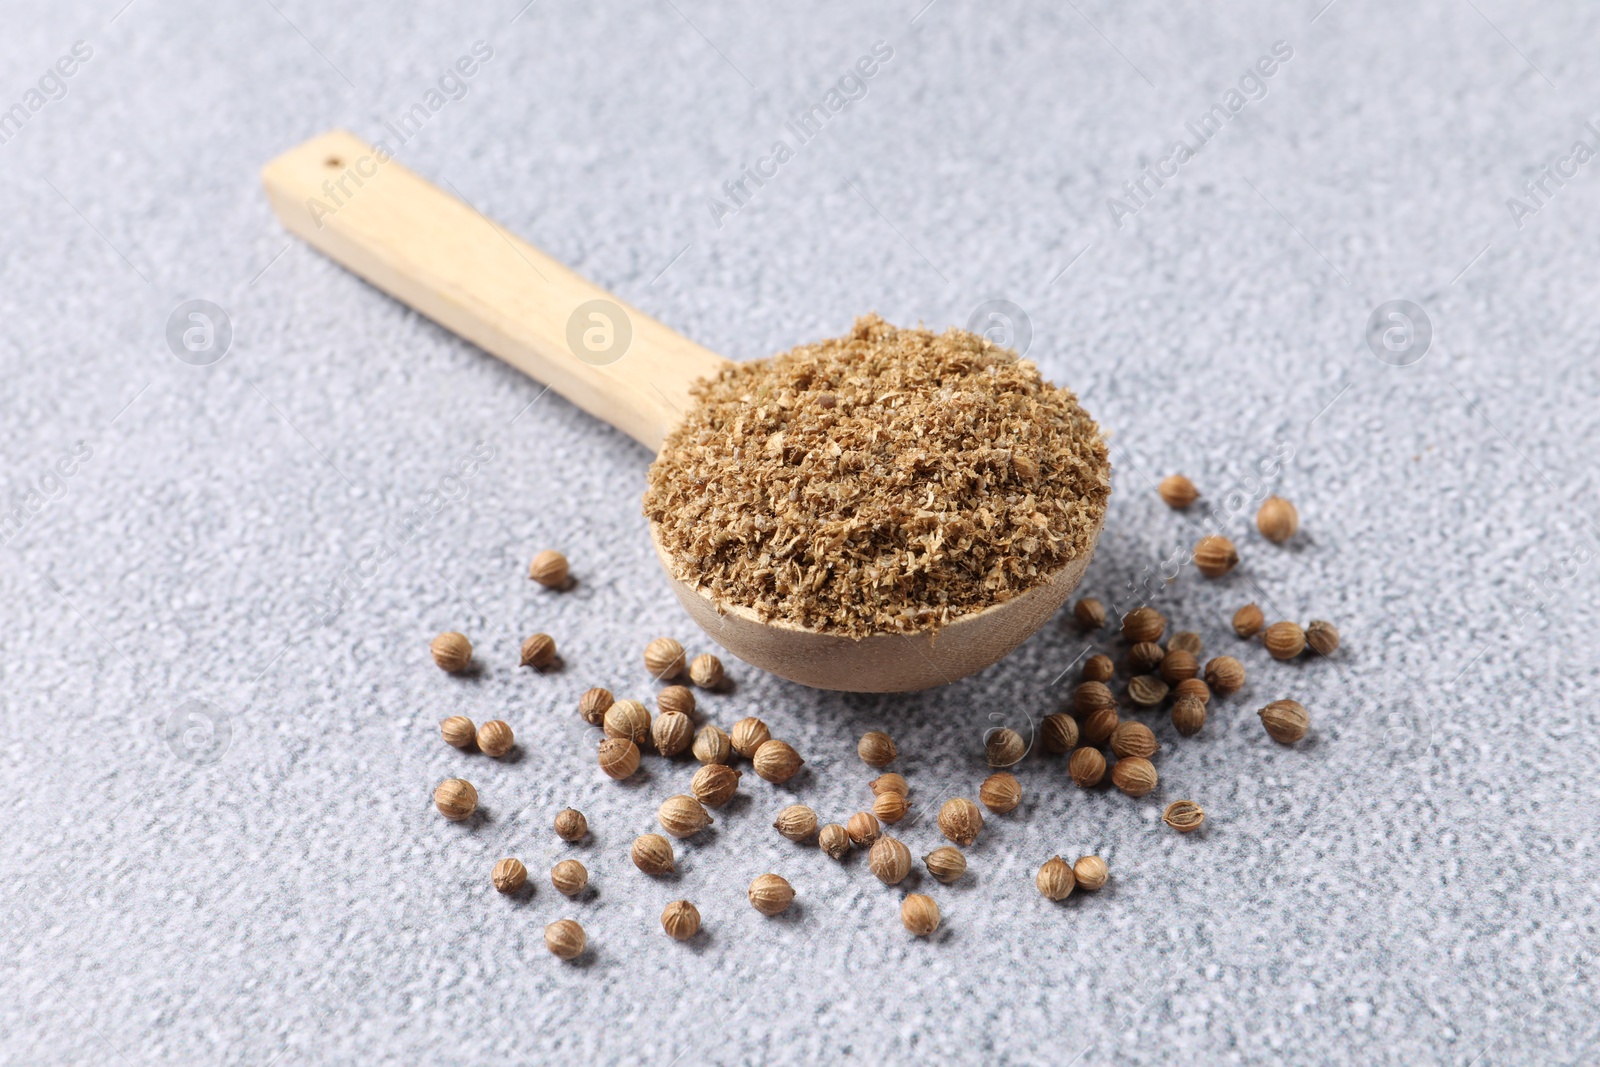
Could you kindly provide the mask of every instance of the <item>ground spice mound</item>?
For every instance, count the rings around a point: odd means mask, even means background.
[[[936,629],[961,616],[1014,597],[1091,552],[1110,492],[1108,449],[1099,429],[1070,392],[1043,381],[1032,364],[970,332],[897,329],[874,315],[858,319],[850,335],[734,366],[696,387],[697,405],[665,442],[650,474],[643,505],[678,577],[718,600],[751,607],[762,617],[849,636]]]

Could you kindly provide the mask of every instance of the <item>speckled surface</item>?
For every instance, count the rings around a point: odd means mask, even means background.
[[[1519,227],[1505,201],[1593,132],[1600,12],[1578,3],[1132,5],[823,4],[757,13],[709,3],[339,5],[100,0],[9,11],[0,53],[0,106],[17,102],[78,39],[93,56],[0,147],[0,504],[25,510],[0,547],[1,1062],[412,1062],[1583,1063],[1600,1059],[1596,987],[1596,726],[1599,163],[1587,164]],[[1189,740],[1156,716],[1161,787],[1143,801],[1072,787],[1059,760],[1029,755],[1020,810],[990,820],[957,886],[920,882],[945,912],[938,935],[915,941],[858,853],[839,865],[772,832],[772,815],[794,797],[839,820],[869,801],[855,737],[885,727],[898,739],[915,809],[898,833],[919,857],[940,842],[929,813],[946,794],[976,792],[986,728],[1031,726],[1065,699],[1089,642],[1059,623],[983,674],[934,692],[885,699],[810,692],[729,662],[734,689],[701,702],[713,722],[759,713],[809,761],[783,789],[753,778],[663,883],[632,869],[626,847],[694,767],[654,758],[627,784],[601,778],[574,701],[591,683],[648,696],[639,650],[662,632],[702,649],[656,568],[637,501],[648,457],[636,445],[290,241],[268,213],[256,170],[283,148],[337,124],[374,138],[480,39],[494,55],[398,154],[552,254],[709,347],[745,359],[839,331],[866,309],[903,323],[960,324],[990,298],[1026,309],[1033,358],[1114,431],[1115,495],[1085,590],[1127,606],[1141,595],[1247,665],[1250,683]],[[881,39],[895,50],[858,99],[719,228],[705,202]],[[1294,49],[1253,101],[1118,228],[1107,204],[1279,40]],[[1346,643],[1333,660],[1281,665],[1227,634],[1231,610],[1253,598],[1273,617],[1336,619]],[[1238,572],[1211,583],[1176,565],[1212,512],[1169,513],[1152,484],[1172,469],[1191,474],[1244,556]],[[227,356],[207,367],[174,359],[162,332],[175,304],[195,297],[225,307],[235,333]],[[1364,339],[1368,314],[1391,298],[1421,304],[1435,331],[1426,354],[1380,362]],[[1039,862],[1093,851],[1111,863],[1108,887],[1052,906],[1031,885]],[[435,722],[450,713],[511,721],[521,749],[501,763],[445,747]],[[1299,503],[1303,533],[1283,549],[1256,537],[1237,504],[1270,486]],[[1291,749],[1266,739],[1253,710],[1290,694],[1311,708],[1313,733]],[[483,672],[451,679],[427,662],[426,640],[445,627],[473,635]],[[484,817],[449,825],[428,804],[433,784],[454,774],[478,784]],[[532,551],[553,544],[572,554],[577,587],[546,594],[522,576]],[[742,900],[749,879],[771,869],[797,886],[792,913],[767,921]],[[518,638],[537,628],[557,635],[565,667],[541,677],[513,669]],[[592,949],[574,966],[546,954],[541,927],[561,915],[585,924]],[[656,917],[677,896],[699,904],[705,932],[688,945],[667,940]],[[589,865],[594,893],[570,903],[548,886],[548,867],[569,854]],[[508,901],[487,880],[500,855],[524,858],[537,891]],[[1187,796],[1210,812],[1204,831],[1182,838],[1158,822],[1163,804]],[[567,847],[548,828],[567,803],[588,813],[592,839]],[[336,614],[325,599],[342,574],[354,589]],[[217,752],[189,713],[210,706]]]

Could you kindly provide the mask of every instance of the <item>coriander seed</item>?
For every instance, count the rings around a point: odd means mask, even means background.
[[[600,742],[598,748],[598,763],[603,772],[612,779],[621,780],[631,776],[638,768],[640,757],[639,749],[632,741],[625,738],[611,738],[607,737]]]
[[[844,826],[836,823],[831,823],[821,828],[818,834],[818,844],[821,850],[831,858],[839,861],[849,850],[851,846],[851,840],[848,832]]]
[[[1191,800],[1178,800],[1167,806],[1163,815],[1163,822],[1179,832],[1186,834],[1198,829],[1204,821],[1205,813],[1202,807]]]
[[[714,690],[720,686],[724,678],[724,666],[718,657],[709,653],[704,653],[695,657],[689,666],[690,678],[694,685],[705,690]]]
[[[1153,791],[1158,783],[1158,778],[1155,768],[1148,759],[1137,757],[1131,757],[1123,759],[1119,759],[1112,768],[1112,780],[1114,785],[1125,794],[1132,797],[1142,797]]]
[[[1236,548],[1228,538],[1217,535],[1203,537],[1196,545],[1193,554],[1194,563],[1203,576],[1210,578],[1220,577],[1231,571],[1240,562]]]
[[[546,588],[560,588],[566,584],[569,574],[569,563],[562,553],[552,550],[543,550],[536,554],[530,563],[529,578]]]
[[[1159,663],[1159,674],[1170,685],[1175,685],[1182,681],[1198,676],[1200,668],[1195,656],[1190,652],[1180,649],[1170,649]]]
[[[554,955],[563,960],[571,960],[582,954],[586,944],[586,936],[580,924],[570,919],[563,919],[546,926],[544,934],[547,949]]]
[[[855,847],[872,847],[881,836],[881,824],[873,814],[866,812],[858,812],[851,816],[846,825],[848,835]]]
[[[720,807],[727,803],[735,794],[742,772],[726,765],[713,763],[702,765],[692,778],[690,789],[694,797],[707,807]]]
[[[1157,642],[1138,642],[1131,646],[1128,653],[1128,665],[1135,674],[1149,673],[1158,667],[1165,655],[1165,649]]]
[[[1169,652],[1176,650],[1184,651],[1197,658],[1201,655],[1203,648],[1203,642],[1199,635],[1192,631],[1180,631],[1170,639],[1167,646]]]
[[[708,724],[700,728],[696,736],[692,751],[695,758],[704,764],[726,764],[732,759],[732,746],[728,735],[714,725]]]
[[[512,729],[505,721],[493,720],[482,725],[477,731],[476,740],[479,750],[491,757],[499,758],[509,753],[514,744],[514,734]]]
[[[1026,753],[1026,745],[1019,733],[1012,729],[1003,727],[993,730],[985,739],[985,746],[987,761],[991,767],[1009,767],[1019,762]]]
[[[1183,695],[1176,699],[1172,707],[1171,717],[1174,728],[1183,736],[1192,736],[1203,728],[1206,720],[1206,704],[1195,695]]]
[[[1108,686],[1101,682],[1093,681],[1085,681],[1075,688],[1072,699],[1074,710],[1080,715],[1087,715],[1097,710],[1115,707],[1115,698]]]
[[[1102,708],[1085,717],[1080,729],[1080,739],[1082,744],[1097,747],[1105,744],[1121,721],[1116,708]]]
[[[1237,636],[1244,639],[1254,637],[1262,628],[1264,624],[1264,615],[1260,607],[1253,602],[1240,607],[1234,614],[1231,623],[1233,629]]]
[[[591,725],[602,726],[605,713],[614,703],[613,694],[603,687],[594,687],[585,691],[580,698],[578,708],[580,716],[583,720]]]
[[[936,931],[940,922],[940,914],[938,906],[932,898],[924,894],[908,894],[902,904],[901,913],[902,922],[906,930],[916,936],[928,936]]]
[[[985,807],[997,814],[1005,814],[1011,812],[1020,804],[1022,793],[1020,783],[1015,776],[1007,772],[997,772],[987,777],[980,787],[979,798]]]
[[[536,633],[526,638],[522,643],[520,651],[520,665],[524,667],[530,666],[542,670],[555,662],[557,652],[554,640],[550,635],[543,633]]]
[[[1058,855],[1051,858],[1037,872],[1035,881],[1038,891],[1049,900],[1060,901],[1070,896],[1075,886],[1075,876],[1072,867]]]
[[[1301,654],[1306,646],[1306,634],[1298,624],[1287,621],[1281,621],[1268,627],[1262,635],[1263,644],[1272,657],[1279,660],[1292,660]]]
[[[704,806],[692,796],[680,794],[669,798],[660,805],[657,813],[658,823],[669,834],[680,839],[693,836],[714,822]]]
[[[1293,744],[1304,737],[1309,727],[1309,716],[1304,706],[1297,701],[1286,699],[1273,702],[1260,710],[1258,714],[1268,734],[1276,741],[1283,744]]]
[[[1081,747],[1074,751],[1068,760],[1068,772],[1074,783],[1083,788],[1091,788],[1098,785],[1103,779],[1106,769],[1106,761],[1103,755],[1096,747]]]
[[[430,649],[433,658],[439,667],[449,673],[458,673],[466,669],[472,661],[472,645],[466,636],[458,632],[451,631],[438,634],[431,642]]]
[[[1229,655],[1212,658],[1206,665],[1204,680],[1210,689],[1221,696],[1228,696],[1238,691],[1245,683],[1246,675],[1244,665],[1237,659]]]
[[[977,805],[965,798],[956,797],[948,800],[942,805],[937,817],[937,823],[941,832],[958,846],[969,847],[975,842],[983,826],[983,816]]]
[[[667,757],[674,757],[689,749],[694,737],[694,728],[689,716],[680,712],[670,711],[658,715],[651,725],[651,735],[653,743],[660,754]]]
[[[858,743],[858,756],[871,767],[880,768],[894,761],[898,754],[896,745],[888,734],[878,731],[869,731],[863,735]]]
[[[1141,606],[1130,611],[1124,615],[1121,629],[1122,637],[1131,643],[1148,642],[1158,642],[1165,631],[1166,619],[1161,613],[1147,606]]]
[[[651,717],[644,705],[638,701],[625,699],[614,702],[603,717],[603,732],[606,737],[627,739],[638,745],[643,745],[650,736]]]
[[[1182,474],[1173,474],[1162,479],[1158,486],[1158,493],[1166,504],[1171,508],[1181,510],[1193,504],[1200,494],[1190,479]]]
[[[685,666],[683,646],[672,638],[662,637],[653,640],[647,645],[644,654],[644,662],[647,670],[654,679],[667,680],[678,677],[683,671]]]
[[[768,740],[759,746],[752,760],[756,774],[772,784],[782,784],[794,776],[803,766],[804,761],[788,743],[780,740]]]
[[[491,880],[496,890],[503,894],[514,894],[525,885],[527,878],[526,866],[517,858],[504,858],[495,863],[491,873]]]
[[[808,806],[801,804],[792,804],[781,810],[775,820],[773,826],[780,834],[791,841],[804,842],[817,832],[818,822],[815,812]]]
[[[1160,676],[1147,674],[1134,677],[1128,682],[1128,697],[1138,707],[1151,708],[1160,704],[1169,693],[1170,687]]]
[[[1340,635],[1334,624],[1325,620],[1312,620],[1305,629],[1306,644],[1317,653],[1324,656],[1332,655],[1340,647]]]
[[[1159,748],[1159,743],[1150,728],[1142,723],[1130,721],[1119,724],[1110,737],[1110,745],[1113,752],[1119,759],[1134,757],[1150,758]]]
[[[662,914],[661,921],[664,931],[675,940],[682,942],[692,938],[700,931],[701,919],[698,910],[692,903],[686,900],[678,900],[667,905]]]
[[[770,731],[764,722],[758,718],[748,717],[735,723],[730,734],[730,740],[734,751],[746,758],[753,758],[760,746],[770,739]]]
[[[588,828],[586,819],[581,812],[569,807],[560,811],[555,818],[553,826],[556,833],[562,840],[569,842],[576,842],[582,839],[587,833]]]
[[[1084,666],[1083,677],[1085,681],[1102,682],[1108,681],[1114,676],[1115,666],[1110,657],[1103,654],[1096,654],[1089,657]]]
[[[679,685],[671,685],[661,690],[656,697],[658,713],[677,713],[692,717],[696,708],[696,698],[689,688]]]
[[[904,844],[891,836],[885,835],[878,838],[869,851],[869,869],[884,883],[890,885],[898,884],[909,874],[911,862],[911,854]]]
[[[440,722],[441,734],[445,742],[460,749],[467,749],[475,743],[476,729],[472,721],[467,716],[450,716]]]
[[[1108,878],[1108,866],[1100,856],[1089,855],[1081,857],[1073,864],[1073,871],[1077,888],[1086,891],[1096,891],[1104,886]]]
[[[873,813],[881,822],[893,824],[902,820],[908,812],[908,804],[905,795],[891,792],[885,792],[876,797],[873,806]]]
[[[477,792],[471,783],[459,778],[450,778],[440,783],[434,794],[434,801],[437,809],[447,819],[453,821],[462,821],[470,817],[476,809],[478,800]]]
[[[671,843],[660,835],[652,833],[637,837],[631,847],[631,858],[637,868],[648,875],[657,876],[672,873],[676,867]]]
[[[1208,704],[1211,696],[1211,689],[1202,678],[1193,678],[1181,682],[1173,687],[1172,694],[1175,700],[1187,696],[1192,696],[1200,700],[1202,704]]]
[[[557,863],[551,871],[551,881],[555,888],[565,896],[572,897],[583,891],[588,881],[588,872],[582,863],[572,858]]]
[[[750,885],[747,894],[750,902],[755,909],[762,914],[769,917],[777,915],[786,910],[793,901],[795,894],[793,887],[787,880],[777,874],[769,873],[758,876]]]
[[[1274,495],[1267,498],[1258,509],[1256,524],[1262,535],[1274,543],[1283,543],[1292,537],[1298,531],[1299,519],[1297,509],[1290,501]]]
[[[879,776],[869,783],[869,787],[875,796],[888,792],[895,792],[904,796],[908,796],[908,784],[905,778],[897,773],[890,772]]]
[[[1074,607],[1074,618],[1079,628],[1085,631],[1095,630],[1104,626],[1106,619],[1106,609],[1101,601],[1092,597],[1085,597],[1078,600]]]
[[[1069,715],[1062,713],[1055,713],[1045,717],[1041,725],[1041,737],[1047,751],[1057,754],[1066,754],[1077,746],[1079,737],[1078,723]]]
[[[946,845],[935,849],[924,857],[924,863],[931,876],[942,883],[948,884],[961,878],[967,868],[967,862],[964,855],[958,848]]]

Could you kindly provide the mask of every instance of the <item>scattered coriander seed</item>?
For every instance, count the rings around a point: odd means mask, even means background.
[[[704,764],[726,764],[732,759],[732,746],[728,735],[714,725],[708,724],[700,728],[696,736],[692,751],[695,758]]]
[[[679,685],[671,685],[661,690],[656,697],[658,713],[677,713],[692,717],[696,708],[696,698],[689,688]]]
[[[627,739],[638,745],[643,745],[650,736],[651,717],[644,705],[638,701],[626,699],[615,701],[605,714],[603,720],[603,732],[606,737]]]
[[[1220,577],[1231,571],[1240,561],[1236,548],[1230,540],[1218,535],[1211,535],[1203,538],[1196,544],[1193,555],[1195,565],[1206,578]]]
[[[851,846],[851,840],[848,832],[844,826],[836,823],[831,823],[821,828],[818,834],[818,844],[822,851],[834,860],[840,860],[849,850]]]
[[[587,834],[588,828],[586,819],[583,814],[575,809],[569,807],[559,812],[554,821],[554,830],[561,839],[568,842],[575,842],[580,840]]]
[[[908,894],[902,903],[901,912],[902,922],[906,930],[916,936],[928,936],[936,931],[940,922],[940,913],[937,903],[926,894]]]
[[[858,756],[871,767],[880,768],[894,761],[898,754],[896,745],[889,735],[880,731],[869,731],[863,735],[858,743]]]
[[[560,588],[566,584],[569,574],[569,563],[562,553],[552,550],[544,550],[537,553],[532,559],[529,570],[529,578],[547,588]]]
[[[477,731],[471,719],[460,715],[448,717],[440,722],[441,735],[446,743],[461,749],[467,749],[475,743]]]
[[[1139,757],[1128,757],[1117,761],[1112,769],[1112,780],[1114,785],[1125,794],[1132,797],[1142,797],[1153,791],[1158,783],[1158,776],[1152,763],[1147,759]]]
[[[869,783],[869,787],[875,796],[880,795],[885,792],[895,792],[904,796],[908,795],[908,784],[905,778],[897,773],[890,772],[879,776]]]
[[[1047,751],[1057,754],[1066,754],[1077,746],[1079,737],[1078,723],[1069,714],[1055,713],[1045,717],[1041,725],[1041,737]]]
[[[942,883],[948,884],[961,878],[968,866],[964,854],[956,847],[947,845],[935,849],[924,858],[924,863],[931,876]]]
[[[1085,681],[1075,688],[1072,699],[1074,710],[1080,715],[1087,715],[1099,709],[1115,707],[1115,698],[1108,686],[1101,682]]]
[[[956,797],[945,800],[937,816],[938,827],[945,836],[956,844],[965,847],[970,847],[976,840],[983,827],[983,817],[978,805],[966,798]]]
[[[1103,654],[1096,654],[1089,657],[1085,664],[1083,671],[1083,680],[1103,683],[1110,680],[1114,676],[1115,666],[1110,657]]]
[[[1197,658],[1203,653],[1203,642],[1199,635],[1192,631],[1179,631],[1170,639],[1167,646],[1169,652],[1176,650],[1184,651]]]
[[[491,880],[496,890],[503,894],[514,894],[525,885],[527,878],[526,866],[517,858],[504,858],[495,863],[491,873]]]
[[[1087,715],[1080,726],[1080,739],[1082,744],[1097,747],[1106,744],[1112,733],[1120,723],[1120,716],[1115,708],[1101,708]]]
[[[1068,761],[1068,773],[1077,785],[1084,788],[1091,788],[1098,785],[1103,779],[1106,769],[1106,761],[1102,753],[1096,748],[1085,746],[1074,751]]]
[[[530,666],[541,670],[549,666],[555,661],[557,652],[554,639],[546,633],[536,633],[526,638],[522,643],[520,653],[520,665],[524,667]]]
[[[723,664],[717,656],[709,653],[702,653],[694,658],[689,667],[691,681],[697,687],[708,690],[713,690],[720,686],[724,678]]]
[[[563,919],[546,926],[544,934],[547,949],[554,955],[563,960],[571,960],[582,954],[586,944],[585,932],[579,923],[570,919]]]
[[[1298,624],[1287,621],[1281,621],[1270,626],[1262,633],[1263,644],[1272,657],[1279,660],[1291,660],[1299,656],[1306,646],[1306,634]]]
[[[1114,754],[1120,759],[1131,757],[1150,758],[1159,748],[1159,743],[1150,728],[1142,723],[1130,721],[1119,724],[1110,736],[1110,745]]]
[[[607,738],[600,742],[598,748],[598,762],[601,769],[607,776],[617,780],[625,779],[633,774],[639,766],[640,754],[638,747],[628,738]]]
[[[1144,708],[1151,708],[1160,704],[1168,695],[1171,687],[1158,675],[1137,675],[1128,682],[1128,698],[1137,706]]]
[[[590,725],[602,726],[605,713],[614,703],[613,694],[603,687],[594,687],[585,691],[580,698],[578,708],[580,717]]]
[[[669,711],[658,715],[651,725],[651,738],[660,755],[674,757],[689,749],[694,738],[694,728],[689,716],[681,712]]]
[[[1337,651],[1340,645],[1340,635],[1334,624],[1325,620],[1312,620],[1305,629],[1306,644],[1320,655],[1328,656]]]
[[[685,667],[683,646],[673,638],[662,637],[653,640],[647,645],[644,654],[644,662],[647,670],[654,679],[661,680],[674,679],[682,673]]]
[[[1283,744],[1293,744],[1304,737],[1309,727],[1309,716],[1304,706],[1297,701],[1286,699],[1272,702],[1260,710],[1258,714],[1268,734],[1276,741]]]
[[[588,873],[583,864],[573,858],[557,862],[551,873],[551,881],[555,888],[565,896],[572,897],[583,891],[588,881]]]
[[[1230,656],[1222,656],[1211,659],[1206,665],[1204,681],[1211,690],[1222,696],[1228,696],[1238,691],[1245,683],[1246,675],[1244,665],[1237,659]]]
[[[1238,609],[1232,617],[1232,628],[1238,637],[1246,639],[1253,637],[1261,630],[1264,624],[1264,615],[1260,607],[1253,602]]]
[[[1202,678],[1193,678],[1181,682],[1174,686],[1172,692],[1173,699],[1179,699],[1186,696],[1192,696],[1200,700],[1202,704],[1209,704],[1211,693],[1210,688]]]
[[[1101,601],[1092,597],[1085,597],[1078,600],[1073,608],[1075,620],[1080,629],[1087,631],[1099,629],[1104,626],[1106,619],[1106,609]]]
[[[696,772],[691,782],[690,790],[694,797],[706,806],[715,808],[723,806],[734,796],[742,773],[727,765],[711,763],[703,765]]]
[[[478,748],[486,755],[497,758],[505,756],[514,746],[514,734],[512,728],[505,722],[498,720],[492,720],[479,727],[476,738]]]
[[[905,845],[897,839],[887,835],[882,835],[873,844],[869,853],[869,870],[888,886],[898,884],[909,874],[911,863],[911,854]]]
[[[783,837],[796,842],[805,842],[817,832],[818,822],[815,812],[808,806],[801,804],[792,804],[781,810],[775,820],[773,826]]]
[[[770,731],[764,722],[758,718],[748,717],[735,723],[730,734],[730,740],[734,751],[746,758],[752,758],[763,743],[770,739]]]
[[[701,803],[692,796],[680,794],[669,798],[660,805],[657,813],[658,823],[668,834],[678,838],[691,837],[713,823],[712,818]]]
[[[667,905],[662,914],[661,920],[664,931],[671,937],[680,942],[689,940],[699,932],[701,923],[700,915],[696,907],[688,900],[678,900]]]
[[[985,739],[985,746],[987,761],[991,767],[1009,767],[1019,762],[1026,753],[1026,745],[1019,733],[1012,729],[1003,727],[993,730]]]
[[[759,746],[752,760],[756,774],[772,784],[782,784],[794,776],[803,766],[804,761],[789,743],[779,740],[768,740]]]
[[[1075,886],[1076,881],[1073,868],[1058,855],[1051,858],[1037,872],[1035,881],[1038,891],[1049,900],[1060,901],[1070,896]]]
[[[1180,800],[1168,805],[1163,814],[1163,822],[1179,832],[1186,834],[1198,829],[1204,821],[1205,813],[1201,806],[1190,800]]]
[[[1165,631],[1166,619],[1161,613],[1147,606],[1141,606],[1126,613],[1123,618],[1121,632],[1124,639],[1132,643],[1147,642],[1158,642]]]
[[[472,658],[472,645],[466,636],[458,632],[451,631],[438,634],[431,642],[430,649],[433,658],[439,667],[449,673],[458,673],[464,670],[470,665]]]
[[[1020,803],[1022,793],[1020,783],[1015,776],[1007,772],[997,772],[987,777],[980,787],[979,798],[985,807],[997,814],[1005,814],[1014,810]]]
[[[866,812],[857,812],[847,821],[846,830],[853,844],[857,847],[871,847],[879,840],[881,833],[881,824],[873,814]]]
[[[1192,736],[1202,729],[1206,720],[1206,704],[1196,696],[1188,694],[1177,697],[1172,707],[1171,718],[1175,729],[1183,736]]]
[[[1086,891],[1096,891],[1104,886],[1108,878],[1108,866],[1100,856],[1082,856],[1073,864],[1073,871],[1077,888]]]
[[[660,835],[652,833],[642,835],[635,839],[631,847],[631,858],[637,868],[648,875],[657,876],[674,872],[675,862],[672,847],[669,841]]]
[[[1143,674],[1156,670],[1165,655],[1165,649],[1157,642],[1137,642],[1130,647],[1127,658],[1130,669],[1137,674]]]
[[[873,806],[873,813],[881,822],[893,824],[902,820],[908,812],[908,805],[905,795],[886,791],[875,798]]]
[[[1256,517],[1256,526],[1263,536],[1275,543],[1284,543],[1298,531],[1299,520],[1297,508],[1289,501],[1274,495],[1267,498],[1259,508]]]
[[[440,783],[434,794],[434,801],[437,809],[444,817],[452,821],[461,821],[470,817],[476,809],[478,800],[477,792],[471,783],[463,779],[451,778]]]
[[[1198,676],[1200,668],[1195,656],[1186,650],[1178,649],[1170,649],[1160,662],[1159,671],[1162,678],[1170,685],[1175,685],[1182,681]]]
[[[779,914],[786,910],[793,901],[795,894],[793,887],[787,880],[776,874],[768,873],[759,876],[752,881],[747,892],[749,901],[756,910],[765,916],[771,917]]]
[[[1162,479],[1158,486],[1158,491],[1165,504],[1174,509],[1183,509],[1193,504],[1200,494],[1190,479],[1182,474],[1173,474]]]

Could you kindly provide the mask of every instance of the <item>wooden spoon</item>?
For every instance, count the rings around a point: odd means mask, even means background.
[[[654,451],[693,404],[688,393],[695,380],[715,374],[729,362],[605,292],[350,133],[335,130],[299,145],[266,165],[262,177],[273,208],[287,229],[381,290],[524,372]],[[746,606],[715,601],[678,576],[651,523],[658,555],[682,606],[713,639],[740,659],[790,680],[818,688],[860,692],[912,691],[952,682],[1000,660],[1048,620],[1077,585],[1089,558],[1071,561],[1044,583],[1010,600],[955,620],[935,634],[882,634],[854,639],[760,618]]]

